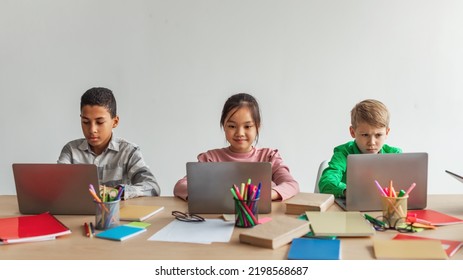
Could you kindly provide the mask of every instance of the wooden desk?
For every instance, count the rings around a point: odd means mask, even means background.
[[[186,211],[187,203],[175,197],[142,197],[122,202],[129,204],[144,204],[161,205],[166,208],[146,221],[152,224],[145,233],[123,242],[110,241],[97,238],[89,238],[84,235],[82,225],[86,222],[94,221],[94,216],[68,216],[60,215],[56,217],[72,230],[72,235],[60,237],[52,241],[4,245],[0,245],[0,259],[20,260],[25,259],[39,259],[52,260],[56,259],[73,260],[105,259],[164,260],[171,260],[216,259],[220,260],[231,259],[278,259],[283,260],[287,258],[289,245],[273,250],[239,243],[238,234],[246,229],[236,228],[229,243],[215,243],[208,245],[150,241],[146,241],[149,237],[172,221],[171,210]],[[360,238],[341,238],[342,254],[342,259],[349,260],[362,260],[375,259],[372,246],[374,238],[383,239],[391,239],[397,232],[391,230],[386,232],[377,232],[374,237]],[[463,195],[429,195],[428,208],[440,211],[463,219]],[[435,230],[428,230],[415,234],[421,236],[445,239],[463,240],[463,224],[459,224],[440,227]],[[0,196],[0,217],[19,216],[16,196],[5,196]],[[280,202],[273,202],[272,207],[272,213],[268,215],[273,217],[284,215],[285,205]],[[450,259],[463,259],[463,249],[461,249]],[[328,211],[342,211],[335,204]]]

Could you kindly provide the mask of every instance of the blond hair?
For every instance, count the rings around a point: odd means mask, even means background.
[[[371,99],[366,99],[356,104],[351,111],[351,124],[353,128],[356,128],[360,123],[365,122],[370,125],[378,128],[383,127],[388,128],[390,119],[389,112],[386,106],[381,102],[377,100]]]

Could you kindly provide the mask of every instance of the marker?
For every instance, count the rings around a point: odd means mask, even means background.
[[[370,222],[378,226],[380,226],[385,227],[386,225],[385,223],[379,220],[374,218],[371,216],[367,214],[364,214],[364,217]]]
[[[84,228],[86,236],[89,237],[90,237],[90,232],[88,224],[85,222],[84,224]]]
[[[256,218],[253,214],[251,210],[249,208],[246,203],[244,203],[243,199],[240,194],[236,192],[238,189],[235,184],[233,186],[230,190],[234,197],[242,203],[239,203],[239,204],[242,209],[244,213],[248,218],[252,225],[257,225],[258,223],[257,219]]]
[[[102,202],[98,196],[96,194],[90,187],[89,190],[90,193],[93,197],[96,202],[104,208],[106,212],[110,212],[109,211],[106,207]]]
[[[262,184],[260,181],[257,188],[257,190],[255,198],[258,199],[260,198],[260,195]]]
[[[393,197],[397,197],[397,195],[394,188],[393,188],[391,184],[391,187],[390,192],[391,192],[390,196]]]
[[[117,200],[120,200],[123,192],[124,191],[124,187],[122,186],[120,186],[118,191]]]
[[[390,180],[389,189],[389,197],[393,197],[393,184],[392,180]]]
[[[242,183],[241,184],[241,190],[239,192],[240,194],[244,194],[244,185],[246,184]]]
[[[405,194],[407,195],[411,193],[411,191],[415,188],[416,184],[417,183],[413,183],[406,192]]]
[[[377,180],[375,180],[375,183],[380,192],[382,196],[387,196],[385,192]]]
[[[94,226],[92,222],[90,222],[90,228],[92,236],[95,234],[95,230]]]
[[[399,195],[398,193],[398,197],[402,197],[407,193],[403,190],[400,190]]]

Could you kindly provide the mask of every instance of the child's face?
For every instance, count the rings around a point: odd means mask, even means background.
[[[252,149],[252,145],[256,138],[257,132],[257,128],[255,124],[250,111],[248,107],[243,107],[239,109],[231,111],[228,115],[226,119],[224,124],[224,128],[226,139],[230,144],[230,148],[233,152],[242,153],[248,152]]]
[[[380,127],[380,128],[372,126],[364,122],[360,122],[355,129],[351,125],[350,130],[351,136],[354,138],[357,145],[361,152],[365,154],[368,153],[374,154],[379,152],[384,144],[390,129],[385,127]]]
[[[117,127],[119,119],[118,116],[111,118],[109,111],[105,107],[101,106],[96,106],[86,105],[82,107],[81,114],[81,124],[83,133],[91,148],[93,152],[97,154],[101,154],[107,147],[112,135],[112,129]]]

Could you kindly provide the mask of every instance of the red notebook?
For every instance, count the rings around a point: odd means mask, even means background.
[[[441,241],[443,248],[448,256],[449,257],[453,256],[463,244],[463,241],[450,240],[446,240],[430,238],[423,237],[411,235],[402,234],[398,233],[393,239],[404,240],[437,240]]]
[[[438,226],[444,225],[448,225],[460,223],[463,223],[463,220],[459,218],[448,215],[434,210],[425,209],[423,210],[408,210],[407,213],[415,213],[417,214],[417,218],[422,219],[428,221],[433,225]]]
[[[12,243],[36,241],[48,240],[53,239],[58,236],[69,234],[71,233],[70,229],[63,224],[51,214],[47,213],[28,216],[22,216],[7,218],[0,218],[0,242],[5,244]]]

